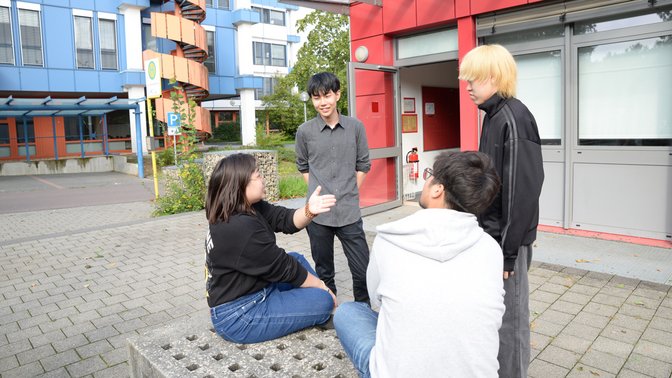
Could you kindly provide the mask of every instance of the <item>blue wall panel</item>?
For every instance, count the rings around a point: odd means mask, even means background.
[[[97,71],[90,71],[76,70],[75,73],[75,86],[77,91],[90,92],[95,92],[100,91],[99,79]]]
[[[46,6],[53,6],[69,8],[70,4],[69,0],[44,0],[43,3]]]
[[[70,92],[75,91],[75,79],[73,70],[64,70],[48,69],[49,85],[49,91],[66,92]]]
[[[95,6],[95,2],[90,0],[70,0],[70,6],[73,8],[77,9],[90,10],[94,10]]]
[[[10,66],[0,65],[0,90],[7,91],[16,91],[20,90],[21,86],[20,76],[19,71],[21,70],[17,67]]]
[[[236,66],[237,56],[236,41],[235,39],[236,35],[234,29],[224,28],[217,28],[217,44],[216,48],[217,52],[217,73],[221,76],[235,76],[237,73]]]
[[[46,69],[40,68],[33,68],[23,67],[20,69],[21,85],[21,90],[35,91],[46,90],[48,81],[48,74]]]
[[[74,68],[74,51],[73,20],[71,10],[66,8],[47,6],[43,6],[43,24],[45,29],[43,33],[44,39],[44,48],[46,59],[45,66],[51,68]]]
[[[105,92],[122,92],[123,90],[122,88],[121,77],[118,72],[114,71],[100,71],[99,73],[100,91]]]

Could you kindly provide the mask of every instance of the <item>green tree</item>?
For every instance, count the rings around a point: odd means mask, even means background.
[[[341,97],[338,108],[342,114],[348,114],[347,77],[347,63],[350,59],[349,20],[347,16],[318,11],[314,11],[301,20],[297,21],[297,29],[301,32],[308,31],[307,40],[298,53],[297,61],[288,75],[279,79],[273,94],[262,98],[267,107],[271,124],[290,136],[294,135],[298,126],[304,121],[303,104],[294,88],[298,88],[299,93],[306,90],[306,84],[312,75],[319,72],[330,72],[335,74],[341,82]],[[309,99],[307,103],[308,118],[315,117],[315,112]]]

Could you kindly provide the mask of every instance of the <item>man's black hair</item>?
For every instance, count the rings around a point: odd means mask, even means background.
[[[499,193],[500,181],[491,158],[484,153],[472,151],[466,152],[445,152],[439,155],[434,162],[433,171],[434,180],[444,186],[445,200],[449,207],[453,209],[478,215],[490,205]]]
[[[334,94],[340,90],[340,82],[338,78],[333,74],[328,72],[322,72],[314,75],[309,79],[307,86],[307,91],[309,95],[313,96],[317,96],[328,93],[333,90]]]

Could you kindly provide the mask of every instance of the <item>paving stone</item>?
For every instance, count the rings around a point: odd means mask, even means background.
[[[52,343],[53,347],[57,352],[61,352],[81,346],[88,344],[89,340],[82,334],[77,334],[77,335],[61,340]]]
[[[583,307],[583,305],[573,303],[561,300],[557,300],[554,304],[550,306],[551,309],[562,312],[570,314],[575,315],[579,313]]]
[[[136,330],[147,326],[147,324],[143,321],[140,319],[136,318],[120,323],[114,325],[114,328],[121,333],[125,333],[127,332]]]
[[[595,378],[597,377],[602,378],[606,378],[615,377],[615,375],[604,371],[594,367],[583,365],[585,364],[577,364],[572,371],[565,377],[578,378]]]
[[[670,286],[661,284],[641,282],[640,283],[637,288],[633,291],[633,295],[641,296],[657,300],[662,300],[666,295],[669,290]]]
[[[625,304],[621,306],[617,314],[621,314],[634,317],[640,319],[647,321],[650,321],[655,313],[655,310],[636,305]]]
[[[78,322],[72,326],[64,328],[60,330],[65,334],[66,337],[76,336],[75,335],[84,333],[89,331],[95,329],[95,327],[89,320],[84,322]]]
[[[69,299],[63,294],[59,294],[55,295],[50,295],[44,298],[38,300],[43,305],[47,305],[51,303],[57,303]]]
[[[116,314],[112,314],[112,315],[107,316],[96,319],[91,320],[94,325],[98,328],[104,327],[104,326],[117,324],[121,322],[123,322],[123,320],[120,316]]]
[[[23,365],[11,370],[4,372],[2,376],[5,377],[33,377],[39,374],[45,373],[43,368],[39,362],[35,361],[26,365]]]
[[[580,278],[580,276],[575,276],[567,274],[562,274],[560,275],[554,275],[546,282],[559,285],[569,288],[572,287]]]
[[[593,296],[578,293],[574,292],[565,292],[559,299],[566,302],[577,304],[583,306],[589,303],[592,297]]]
[[[551,345],[559,347],[564,349],[570,351],[582,354],[586,352],[592,343],[592,340],[588,340],[580,338],[572,335],[562,332],[552,340]]]
[[[80,358],[77,354],[74,349],[70,349],[63,352],[44,358],[40,359],[41,364],[47,372],[69,365],[80,360]]]
[[[130,371],[129,367],[127,363],[121,363],[111,367],[94,373],[94,378],[124,378],[130,376]]]
[[[583,311],[591,313],[602,316],[611,317],[617,313],[619,307],[596,303],[589,303],[584,307]]]
[[[5,371],[14,369],[15,368],[19,366],[19,363],[15,355],[11,355],[11,356],[0,358],[0,375]]]
[[[101,354],[101,356],[108,366],[113,366],[123,362],[126,362],[128,358],[128,347],[120,347]],[[128,369],[128,365],[126,368]]]
[[[617,374],[626,361],[626,358],[617,356],[596,350],[591,348],[581,358],[580,362],[586,365],[597,368],[603,370],[612,374]]]
[[[543,302],[530,299],[529,303],[529,307],[530,313],[533,318],[541,314],[546,311],[548,307],[550,307],[550,303]],[[337,294],[337,299],[339,300],[339,304],[345,302],[348,295],[342,291]],[[349,295],[350,297],[353,295]]]
[[[60,329],[74,325],[73,324],[68,317],[65,318],[61,318],[55,321],[50,321],[43,323],[39,324],[40,329],[45,333],[47,333],[54,330]]]
[[[532,331],[530,333],[530,344],[533,349],[543,350],[552,340],[553,338],[549,336],[543,335],[539,333]]]
[[[531,293],[529,299],[543,302],[551,304],[555,302],[560,296],[562,294],[556,293],[554,293],[538,289]]]
[[[79,354],[81,358],[86,358],[104,353],[114,349],[107,340],[98,340],[100,341],[93,342],[76,348],[77,353]]]
[[[627,304],[638,306],[647,309],[655,309],[659,306],[662,301],[662,298],[657,298],[655,299],[642,296],[636,295],[637,291],[637,289],[626,301]]]
[[[601,334],[603,336],[611,339],[616,340],[630,344],[635,345],[642,335],[642,331],[638,331],[612,324],[608,324],[603,330]]]
[[[564,327],[563,325],[560,325],[539,319],[533,321],[530,326],[532,330],[540,334],[552,337],[554,337],[560,333]]]
[[[612,319],[608,316],[603,316],[583,311],[582,311],[572,320],[575,322],[584,324],[589,325],[595,327],[604,328],[610,321]]]
[[[631,344],[607,338],[603,336],[599,336],[594,342],[590,348],[617,356],[627,358],[630,354],[634,346]]]
[[[101,328],[97,328],[91,331],[83,333],[90,342],[93,342],[104,339],[114,336],[119,335],[119,332],[112,326],[106,326]]]
[[[29,338],[30,342],[33,346],[33,347],[37,347],[43,345],[65,339],[66,338],[62,331],[59,329],[52,331],[48,332],[41,335],[34,336]]]
[[[28,339],[24,339],[13,343],[0,346],[0,359],[4,359],[6,357],[12,356],[18,353],[31,349],[31,344]]]
[[[36,376],[36,378],[71,378],[70,374],[69,374],[65,368],[62,367],[58,368],[58,369],[46,372],[46,373]]]
[[[576,363],[578,362],[581,357],[580,354],[550,345],[543,350],[539,355],[538,358],[545,361],[558,365],[565,368],[569,370],[573,368]]]
[[[657,329],[669,332],[672,332],[672,321],[671,321],[667,319],[656,317],[653,318],[649,324],[650,328]]]
[[[672,347],[672,333],[664,331],[651,328],[647,328],[644,332],[641,338],[643,340],[651,341],[651,342],[667,346],[668,347]]]
[[[578,337],[593,342],[601,332],[600,328],[593,327],[583,324],[575,322],[572,322],[563,329],[563,333]]]
[[[660,361],[644,355],[633,353],[628,359],[624,367],[633,371],[655,377],[668,377],[672,376],[672,364]]]
[[[640,340],[636,345],[633,352],[659,360],[668,363],[672,363],[672,348],[659,344],[644,340]]]
[[[640,373],[624,368],[619,373],[617,377],[620,378],[648,378],[651,376]]]
[[[535,359],[535,360],[531,362],[528,371],[528,377],[535,378],[563,377],[566,376],[569,371],[568,369],[559,366],[539,359]]]
[[[17,356],[20,365],[26,365],[30,363],[55,354],[54,348],[48,344],[19,353],[18,352]]]
[[[19,320],[18,323],[21,329],[25,329],[42,324],[43,323],[49,322],[51,321],[48,316],[49,315],[43,314],[39,314],[41,315],[33,316],[29,317],[25,319]]]
[[[634,289],[634,288],[623,286],[619,286],[620,284],[615,285],[617,286],[611,286],[607,285],[599,290],[599,293],[610,296],[614,296],[624,298],[628,298]]]
[[[74,363],[70,365],[66,366],[67,371],[73,376],[83,376],[88,374],[92,374],[98,371],[105,369],[107,367],[103,360],[98,356],[94,356]]]
[[[618,313],[612,317],[610,324],[619,326],[643,332],[647,327],[650,323],[646,319],[642,319],[638,317],[635,317],[619,313]]]
[[[660,317],[668,319],[668,320],[672,320],[672,308],[660,306],[657,310],[655,314],[655,317]]]
[[[21,340],[30,338],[30,337],[42,334],[42,332],[38,326],[34,326],[29,328],[23,329],[6,334],[9,343],[13,343]]]

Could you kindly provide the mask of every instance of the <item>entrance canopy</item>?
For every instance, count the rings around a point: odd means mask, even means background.
[[[142,153],[141,123],[140,121],[141,109],[140,105],[146,98],[132,99],[120,99],[115,96],[103,99],[99,98],[87,98],[83,96],[76,99],[72,98],[60,99],[49,96],[42,98],[16,98],[10,96],[5,98],[0,98],[0,119],[9,118],[57,117],[96,116],[101,116],[116,110],[135,110],[136,144],[136,149],[138,160],[138,174],[140,178],[144,178],[144,171]]]

